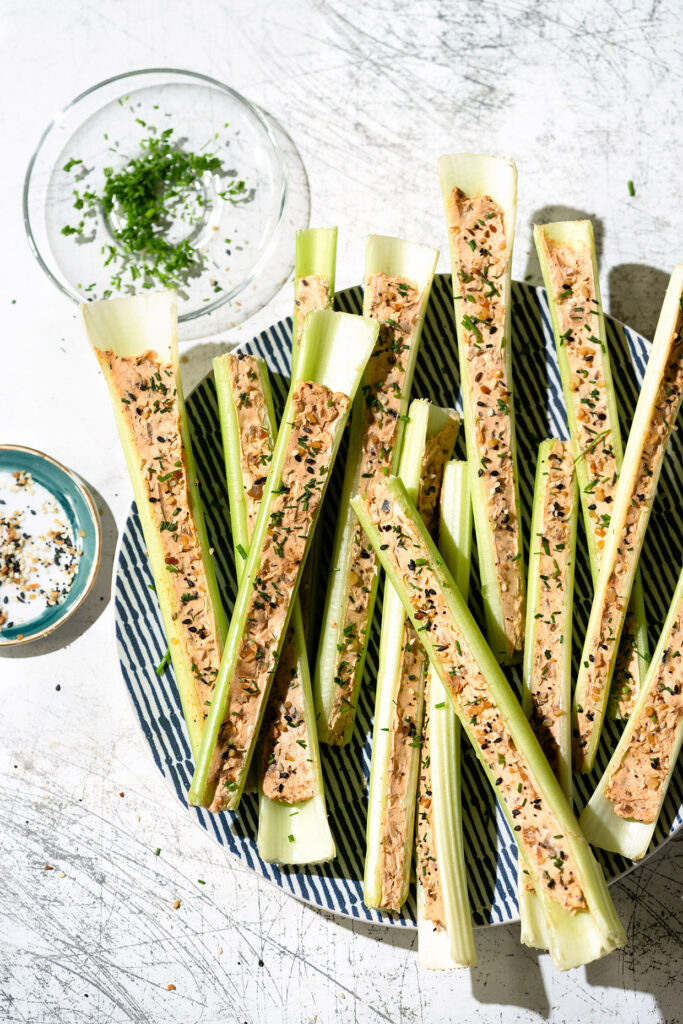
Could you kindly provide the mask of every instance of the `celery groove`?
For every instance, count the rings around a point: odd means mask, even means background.
[[[543,276],[550,311],[583,512],[592,578],[595,585],[609,527],[619,472],[623,461],[623,449],[599,284],[597,260],[592,224],[586,220],[553,223],[534,227],[534,238]],[[647,635],[642,584],[638,573],[634,586],[615,673],[613,710],[618,717],[628,717],[647,667]]]
[[[261,736],[261,756],[253,759],[260,794],[258,844],[259,853],[264,861],[289,864],[325,862],[335,857],[335,849],[327,819],[304,633],[297,599],[268,701]],[[266,364],[256,357],[226,354],[213,360],[221,422],[238,580],[241,576],[271,459],[275,437],[275,418]]]
[[[198,488],[189,427],[183,397],[177,350],[177,319],[175,295],[168,291],[83,304],[80,309],[86,332],[102,369],[107,384],[140,519],[191,746],[196,756],[206,716],[206,702],[211,698],[226,632],[226,624],[214,571]]]
[[[521,519],[518,484],[510,336],[511,270],[516,213],[517,173],[513,161],[487,156],[460,154],[440,157],[439,172],[449,236],[455,316],[458,344],[464,419],[483,600],[489,644],[502,664],[520,659],[524,638],[524,576]]]
[[[235,604],[209,714],[204,730],[189,796],[191,802],[218,811],[238,807],[300,579],[321,504],[352,400],[377,337],[378,325],[359,317],[325,310],[307,314],[296,375],[291,384]]]
[[[553,963],[560,969],[580,966],[625,944],[625,935],[617,917],[603,875],[561,789],[520,706],[420,519],[400,480],[390,478],[375,485],[367,498],[357,495],[351,502],[369,539],[411,619],[473,745],[516,838],[531,881],[542,902]]]
[[[415,805],[419,769],[425,675],[428,663],[418,638],[396,594],[387,586],[384,593],[370,776],[364,890],[364,901],[367,907],[398,911],[407,898],[413,849]],[[416,399],[411,403],[399,465],[401,479],[413,497],[428,528],[435,529],[443,471],[455,445],[459,423],[456,412],[429,405],[426,400]]]
[[[586,836],[593,844],[633,859],[642,859],[649,847],[678,757],[683,739],[683,573],[681,571],[662,633],[650,665],[646,681],[615,751],[580,820]]]
[[[571,677],[573,597],[578,504],[571,444],[553,439],[540,442],[537,462],[529,553],[526,635],[523,668],[523,708],[569,803],[572,799],[571,750]],[[519,892],[522,943],[539,948],[547,948],[548,944],[542,907],[526,879],[524,862],[520,859]]]
[[[574,697],[573,734],[574,770],[589,772],[593,766],[601,733],[608,693],[632,587],[667,446],[683,396],[683,264],[674,270],[668,286],[632,424],[616,491],[608,534],[584,643]]]
[[[473,966],[476,960],[465,864],[461,798],[461,759],[460,724],[441,681],[430,664],[427,675],[417,815],[416,844],[418,952],[421,965],[431,969],[446,969]],[[470,567],[472,521],[467,462],[452,461],[446,466],[441,492],[439,534],[439,550],[463,598],[467,602]]]
[[[326,593],[314,678],[314,689],[319,735],[322,742],[341,745],[348,742],[352,734],[357,697],[362,678],[380,572],[372,549],[367,548],[349,503],[361,484],[366,485],[397,467],[401,449],[405,417],[422,327],[439,251],[398,239],[372,235],[368,238],[366,250],[364,313],[376,321],[379,329],[378,343],[369,362],[353,411],[347,460]]]

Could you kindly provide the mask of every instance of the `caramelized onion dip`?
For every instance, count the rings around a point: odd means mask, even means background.
[[[295,306],[297,327],[300,332],[303,328],[306,316],[310,311],[324,309],[330,304],[329,283],[325,278],[317,275],[306,275],[298,278],[295,285]]]
[[[257,357],[249,355],[231,355],[227,362],[234,407],[236,412],[240,442],[240,462],[249,536],[253,531],[272,457],[272,441],[270,431],[273,425],[269,424]]]
[[[555,441],[548,453],[546,478],[543,482],[543,511],[538,535],[531,538],[531,545],[537,547],[538,569],[541,585],[535,624],[531,681],[531,724],[552,769],[557,778],[560,764],[560,749],[563,718],[571,712],[562,706],[562,664],[564,657],[564,645],[572,639],[563,635],[563,614],[571,562],[571,519],[573,512],[573,486],[574,462],[570,442]]]
[[[416,875],[423,894],[425,918],[433,923],[436,928],[446,929],[445,909],[440,877],[433,804],[431,758],[430,690],[432,686],[443,688],[440,680],[433,671],[428,670],[425,687],[425,707],[422,736],[423,740],[421,754],[418,793],[416,832]],[[439,713],[452,713],[451,708],[443,706],[438,709]]]

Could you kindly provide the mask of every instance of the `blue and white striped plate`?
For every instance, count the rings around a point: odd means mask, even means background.
[[[277,886],[320,908],[350,917],[410,928],[415,926],[415,904],[413,895],[398,916],[390,917],[366,908],[362,900],[366,810],[381,601],[378,606],[353,741],[346,749],[322,748],[328,807],[338,854],[333,864],[314,868],[284,869],[262,862],[257,853],[257,797],[245,795],[238,812],[215,815],[186,806],[186,796],[194,767],[171,666],[159,677],[155,671],[166,646],[139,520],[133,504],[120,539],[114,588],[118,649],[124,680],[156,765],[173,788],[186,813],[224,847]],[[567,437],[565,410],[544,290],[518,283],[513,285],[512,343],[514,354],[515,398],[522,503],[528,532],[538,441],[549,436]],[[471,902],[477,925],[514,921],[518,915],[516,892],[517,860],[514,840],[471,749],[465,747],[463,774],[464,823]],[[229,530],[220,431],[213,379],[209,374],[187,400],[202,495],[222,593],[230,612],[236,590]],[[642,561],[651,650],[657,640],[679,570],[683,527],[677,482],[681,479],[683,441],[675,434],[657,493]],[[441,405],[461,405],[449,276],[440,274],[435,281],[418,360],[414,392]],[[623,425],[631,422],[649,348],[643,337],[608,319],[608,336]],[[278,322],[240,349],[265,358],[271,370],[276,403],[284,404],[290,356],[291,320]],[[582,537],[576,575],[575,663],[579,656],[593,590]],[[662,844],[683,822],[683,765],[678,765],[655,835],[653,849]],[[576,802],[579,809],[585,804],[619,735],[615,724],[609,724],[594,774],[576,779]],[[341,451],[326,507],[330,515],[319,525],[325,532],[324,550],[330,551],[343,455]],[[633,866],[623,858],[597,851],[609,879],[616,878]],[[337,295],[337,309],[361,313],[362,289],[354,287]],[[473,565],[472,606],[479,616],[477,564]],[[519,688],[521,674],[515,669],[509,676]],[[464,458],[464,438],[460,438],[458,455]]]

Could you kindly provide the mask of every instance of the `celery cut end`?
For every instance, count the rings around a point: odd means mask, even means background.
[[[286,804],[267,799],[261,792],[259,808],[259,823],[257,843],[260,857],[268,863],[287,865],[312,865],[325,863],[334,859],[336,855],[335,845],[330,832],[324,800],[320,794],[300,803]]]
[[[225,639],[227,627],[214,570],[197,481],[190,431],[184,403],[177,348],[177,315],[175,294],[167,291],[82,304],[79,308],[88,339],[95,353],[102,355],[108,352],[123,359],[136,359],[150,352],[160,364],[170,364],[168,395],[176,407],[187,479],[187,498],[205,573],[209,614],[220,650]],[[177,614],[177,601],[166,564],[166,558],[158,522],[152,514],[149,498],[149,476],[144,472],[138,446],[124,410],[129,405],[124,406],[105,359],[99,359],[105,377],[142,527],[164,627],[191,747],[195,756],[199,748],[204,722],[205,710]]]

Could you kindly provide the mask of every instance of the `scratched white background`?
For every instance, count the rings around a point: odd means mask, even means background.
[[[3,1021],[171,1024],[422,1021],[682,1022],[681,893],[683,836],[613,889],[629,938],[627,949],[592,967],[563,976],[553,973],[546,957],[520,948],[517,926],[477,933],[479,965],[468,974],[432,975],[418,969],[413,935],[340,921],[305,907],[250,874],[191,826],[157,774],[127,702],[116,661],[109,590],[114,544],[131,497],[102,384],[76,323],[74,309],[44,278],[24,241],[20,185],[33,145],[56,110],[92,83],[124,70],[169,65],[205,72],[229,83],[276,116],[295,139],[309,174],[313,222],[339,224],[338,286],[359,281],[365,233],[374,230],[445,245],[435,161],[439,153],[464,149],[510,154],[519,162],[520,184],[516,276],[539,275],[529,252],[531,222],[573,210],[596,217],[607,308],[651,337],[668,271],[683,258],[680,149],[681,7],[677,0],[598,2],[381,0],[190,2],[182,0],[1,0],[0,185],[1,439],[45,449],[85,476],[104,511],[105,557],[96,591],[75,619],[50,640],[0,661],[0,1015]],[[229,335],[233,342],[291,310],[287,288],[253,322]],[[214,346],[196,345],[185,368],[188,386],[207,371]],[[627,196],[627,179],[635,181],[636,198]]]

